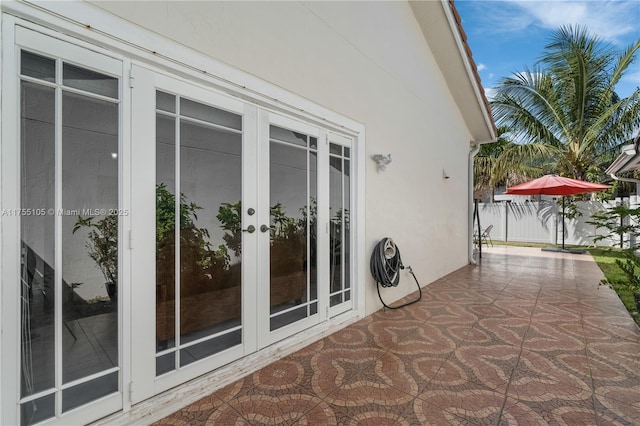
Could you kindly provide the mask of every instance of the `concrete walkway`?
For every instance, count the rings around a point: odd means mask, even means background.
[[[399,310],[380,311],[209,396],[162,420],[158,424],[260,425],[268,424],[345,425],[447,425],[451,424],[534,425],[550,424],[587,425],[640,425],[640,332],[613,291],[597,285],[603,275],[590,256],[542,252],[538,249],[510,247],[485,248],[481,265],[465,267],[426,287],[421,302]]]

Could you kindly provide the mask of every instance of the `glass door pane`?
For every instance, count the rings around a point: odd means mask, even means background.
[[[21,279],[21,312],[22,334],[21,357],[22,363],[21,386],[21,399],[45,391],[52,391],[50,395],[21,404],[21,416],[23,424],[31,424],[55,416],[55,378],[56,364],[55,347],[55,216],[48,213],[55,208],[55,187],[50,183],[55,181],[55,89],[27,82],[21,82],[21,209],[44,209],[44,214],[26,215],[21,218],[21,248],[22,252]]]
[[[21,246],[22,250],[21,359],[21,424],[30,424],[61,415],[72,409],[117,392],[119,388],[119,351],[118,274],[120,267],[119,223],[123,210],[119,209],[119,78],[67,64],[61,59],[49,58],[23,50],[21,54]],[[107,92],[102,89],[103,85],[112,88]]]
[[[270,285],[270,330],[273,331],[317,314],[318,310],[317,265],[317,138],[271,125],[270,130],[269,162],[270,178]]]
[[[330,143],[329,174],[330,221],[329,225],[330,277],[329,287],[330,291],[330,307],[336,306],[351,300],[350,265],[350,246],[351,242],[350,231],[350,149],[338,144]]]
[[[156,375],[162,375],[242,343],[241,271],[242,245],[241,217],[242,179],[242,116],[159,90],[156,94]]]
[[[62,102],[62,238],[63,322],[63,383],[67,383],[118,365],[118,330],[111,325],[118,323],[117,301],[118,291],[118,226],[120,217],[118,210],[118,105],[80,95],[63,93]]]

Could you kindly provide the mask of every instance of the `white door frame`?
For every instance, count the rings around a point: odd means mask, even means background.
[[[259,223],[269,225],[271,220],[270,215],[270,207],[273,203],[270,199],[270,125],[272,125],[302,133],[317,138],[318,142],[317,161],[317,200],[318,206],[317,229],[317,278],[318,310],[316,314],[273,331],[270,330],[270,242],[269,233],[259,233],[258,260],[258,285],[257,292],[259,302],[257,307],[258,317],[258,348],[260,349],[315,325],[327,320],[328,294],[328,253],[321,247],[328,247],[325,223],[328,216],[328,181],[328,145],[323,143],[326,139],[326,130],[321,128],[261,109],[258,113],[259,120],[258,141],[258,211]]]
[[[242,344],[156,377],[155,322],[155,281],[156,259],[155,239],[156,137],[156,118],[155,99],[157,90],[174,94],[243,115],[242,150],[242,170],[256,170],[256,158],[252,151],[254,130],[244,131],[256,127],[245,123],[255,123],[256,108],[250,105],[214,92],[210,89],[143,67],[134,65],[131,72],[134,78],[132,118],[133,162],[133,230],[135,234],[135,249],[133,253],[133,280],[137,283],[132,289],[132,314],[134,327],[132,331],[132,380],[134,384],[131,399],[135,403],[225,365],[255,350],[255,310],[256,299],[252,286],[255,281],[255,270],[256,234],[243,233],[242,250]],[[256,219],[247,214],[247,208],[255,203],[256,180],[243,178],[242,187],[243,215],[243,227],[253,223]],[[176,311],[180,313],[178,292],[176,292]],[[176,336],[181,328],[176,327]]]
[[[2,209],[15,209],[20,207],[21,178],[20,101],[19,55],[22,48],[50,57],[55,58],[119,78],[118,105],[118,209],[124,211],[129,209],[129,193],[124,183],[129,173],[129,154],[126,150],[128,121],[123,103],[129,103],[123,75],[129,63],[97,48],[91,50],[72,42],[65,36],[43,29],[36,32],[9,16],[3,14],[2,30],[2,145],[1,149],[2,189],[1,203]],[[0,344],[2,351],[2,388],[0,394],[2,401],[0,423],[10,424],[19,423],[21,362],[20,358],[21,338],[20,328],[21,304],[17,303],[20,299],[20,285],[3,285],[0,303],[2,314],[2,337]],[[128,349],[123,332],[128,323],[124,310],[123,298],[118,299],[118,366],[110,370],[118,371],[118,392],[105,396],[63,413],[61,397],[56,398],[56,417],[47,420],[48,424],[68,424],[100,418],[124,408],[123,393],[125,355]],[[20,214],[8,214],[2,216],[2,269],[1,274],[3,283],[20,283]],[[62,383],[61,361],[62,351],[60,330],[62,326],[62,289],[56,284],[54,314],[56,318],[55,332],[56,348],[55,374],[57,394],[71,385]],[[123,237],[129,226],[129,218],[121,214],[118,229],[119,242],[118,259],[119,290],[122,295],[128,290],[130,265]],[[57,271],[62,263],[60,233],[57,229],[54,267]],[[56,175],[60,166],[61,151],[60,146],[61,130],[56,130]],[[60,206],[62,182],[56,180],[56,206]],[[47,395],[49,390],[30,396],[35,397]],[[55,211],[47,211],[47,215],[60,215]],[[70,383],[84,382],[88,378],[84,378]],[[56,110],[60,109],[61,99],[56,104]],[[60,228],[60,222],[56,221],[56,229]]]

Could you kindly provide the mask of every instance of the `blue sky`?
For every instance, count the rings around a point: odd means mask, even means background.
[[[526,66],[531,68],[541,55],[552,33],[561,25],[574,24],[584,25],[592,32],[620,51],[640,38],[640,0],[625,1],[619,0],[568,1],[504,0],[497,1],[481,0],[456,0],[455,4],[462,18],[462,24],[465,31],[484,86],[490,96],[492,87],[498,83],[501,78],[522,70]],[[640,54],[636,61],[629,68],[626,75],[616,89],[620,96],[625,97],[631,94],[636,87],[640,86]]]

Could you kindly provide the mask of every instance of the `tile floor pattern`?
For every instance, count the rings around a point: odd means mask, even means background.
[[[421,302],[399,310],[380,311],[263,369],[216,392],[158,422],[165,425],[427,425],[472,424],[515,425],[567,424],[572,425],[640,425],[640,332],[613,291],[597,285],[603,275],[590,256],[542,252],[538,249],[495,247],[484,252],[481,266],[466,266],[426,287]]]

